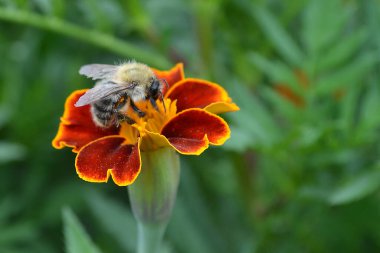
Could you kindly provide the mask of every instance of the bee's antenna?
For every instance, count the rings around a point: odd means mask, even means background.
[[[165,84],[167,89],[168,87],[169,89],[169,86],[166,80],[167,79],[160,79],[161,82],[162,80]]]
[[[162,103],[164,108],[164,112],[166,113],[166,108],[164,100],[163,94],[164,93],[160,92],[160,99]],[[166,80],[167,79],[162,79],[164,78],[158,80],[162,81],[160,82],[164,82],[164,85],[165,83],[167,90],[169,87],[169,86]]]

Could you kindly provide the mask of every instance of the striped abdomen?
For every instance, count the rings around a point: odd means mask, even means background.
[[[117,117],[115,109],[118,104],[119,104],[120,96],[116,94],[115,95],[111,95],[106,97],[91,104],[91,111],[93,120],[95,124],[101,127],[108,127],[116,123],[116,117]]]

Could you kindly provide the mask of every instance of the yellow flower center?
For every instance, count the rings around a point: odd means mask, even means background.
[[[164,108],[163,103],[159,100],[156,101],[158,109],[157,111],[149,101],[141,101],[136,103],[136,105],[139,109],[145,113],[145,116],[140,118],[137,114],[130,106],[125,114],[136,122],[131,125],[125,122],[122,122],[121,125],[120,135],[126,138],[128,144],[135,144],[140,136],[143,139],[141,147],[142,150],[153,150],[159,147],[155,145],[154,140],[149,139],[150,133],[155,133],[159,134],[161,130],[165,123],[175,116],[177,111],[176,102],[167,98],[162,101],[166,104]]]

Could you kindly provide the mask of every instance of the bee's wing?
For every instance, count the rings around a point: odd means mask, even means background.
[[[98,83],[94,88],[90,89],[78,99],[78,100],[75,104],[76,107],[84,106],[97,101],[108,96],[109,95],[129,89],[133,86],[132,85],[128,86],[116,84],[111,82],[101,82],[103,83]]]
[[[90,65],[85,65],[80,68],[79,72],[80,74],[88,77],[93,79],[94,80],[104,79],[112,77],[115,73],[118,67],[118,66],[113,65],[101,64],[88,64]]]

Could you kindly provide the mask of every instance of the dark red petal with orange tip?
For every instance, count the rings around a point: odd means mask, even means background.
[[[204,136],[204,138],[200,140],[196,139],[183,138],[173,137],[168,138],[168,140],[172,147],[176,149],[179,153],[189,155],[198,155],[208,148],[209,144],[209,142],[206,136]]]
[[[125,186],[134,182],[140,171],[141,167],[141,161],[139,147],[139,142],[133,145],[125,143],[126,139],[119,136],[107,136],[89,143],[80,150],[76,158],[75,166],[79,177],[90,182],[107,182],[110,175],[115,183],[120,186]]]
[[[61,122],[59,126],[58,132],[56,136],[52,142],[53,147],[60,149],[64,147],[72,147],[74,152],[78,152],[83,146],[92,141],[105,136],[117,134],[119,130],[115,127],[105,128],[101,128],[95,125],[92,119],[89,105],[84,106],[80,107],[75,107],[74,105],[77,101],[87,90],[79,90],[72,93],[67,99],[65,105],[64,113],[61,118]]]
[[[198,155],[204,151],[208,146],[209,143],[216,145],[222,145],[230,136],[230,130],[226,122],[218,116],[201,109],[188,109],[178,114],[165,124],[160,133],[165,136],[173,147],[182,154],[194,154]]]
[[[154,69],[153,70],[159,80],[160,79],[165,80],[168,85],[168,87],[166,87],[165,83],[162,83],[163,87],[163,91],[162,89],[163,94],[164,94],[176,83],[184,79],[184,74],[183,65],[182,63],[178,63],[171,69],[167,71],[162,71]]]
[[[222,112],[237,110],[239,109],[236,105],[231,102],[231,98],[229,97],[227,92],[218,84],[199,79],[186,78],[172,87],[167,93],[164,97],[170,98],[173,102],[173,100],[177,100],[177,111],[179,112],[191,108],[204,108],[211,104],[220,103],[222,104],[218,106],[222,109],[223,104],[232,105],[228,107],[224,106]]]

